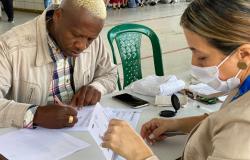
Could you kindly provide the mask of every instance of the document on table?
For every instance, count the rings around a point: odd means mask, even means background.
[[[19,130],[11,132],[4,135],[0,136],[0,153],[8,159],[13,160],[11,159],[18,160],[55,160],[60,159],[89,146],[90,145],[83,141],[64,133],[52,130],[42,129],[36,130],[24,129]]]
[[[123,109],[105,108],[101,108],[103,107],[99,104],[97,104],[92,115],[93,117],[89,129],[90,133],[93,137],[98,145],[99,146],[100,146],[103,140],[102,141],[102,137],[106,131],[107,130],[109,121],[114,118],[124,120],[128,122],[135,128],[138,122],[140,117],[141,111],[137,111],[130,109]],[[123,159],[123,158],[117,155],[112,151],[108,149],[103,149],[105,148],[100,147],[107,160],[114,160]]]
[[[194,85],[190,85],[188,88],[192,93],[205,97],[211,98],[221,96],[223,95],[223,93],[214,89],[206,84],[202,83],[201,83]]]
[[[111,150],[103,148],[100,146],[103,141],[102,138],[105,132],[107,131],[108,127],[109,121],[114,118],[124,120],[130,123],[134,128],[136,127],[140,117],[141,112],[140,110],[126,109],[125,109],[103,108],[100,104],[98,104],[94,107],[84,107],[82,110],[78,111],[78,123],[72,128],[67,129],[65,130],[72,131],[84,131],[82,130],[88,131],[94,139],[107,160],[116,159],[117,155]]]
[[[141,112],[141,110],[127,109],[109,108],[103,108],[106,115],[111,119],[115,118],[116,119],[124,120],[128,122],[129,122],[135,129],[140,118]],[[70,128],[64,128],[59,130],[64,131],[87,131],[89,128],[91,119],[93,115],[92,116],[95,107],[93,106],[87,106],[89,107],[85,107],[78,111],[78,116],[77,114],[78,120],[74,127]],[[100,104],[96,105],[98,106],[99,105],[100,107]]]
[[[135,128],[136,128],[137,125],[140,118],[141,112],[143,111],[139,110],[131,109],[126,109],[110,108],[105,108],[105,112],[109,117],[113,119],[113,118],[123,120],[129,122],[132,127]]]
[[[138,122],[141,114],[141,110],[128,109],[124,109],[104,108],[99,104],[95,105],[97,106],[91,106],[85,107],[78,111],[78,121],[73,128],[68,128],[60,129],[60,131],[88,131],[94,139],[97,144],[107,160],[116,159],[117,155],[114,154],[112,150],[106,149],[105,149],[100,146],[102,142],[102,137],[106,131],[110,120],[116,118],[114,119],[119,119],[124,120],[128,122],[135,128],[136,128]]]
[[[64,128],[59,130],[64,131],[87,131],[89,127],[92,116],[94,110],[94,106],[88,106],[90,107],[85,107],[79,110],[78,113],[77,118],[78,116],[78,121],[75,125],[74,127],[70,128]]]
[[[94,109],[88,130],[92,136],[103,153],[106,159],[107,160],[112,160],[115,154],[114,153],[112,150],[104,148],[101,147],[102,142],[103,142],[102,138],[105,132],[107,131],[110,119],[110,117],[108,117],[103,108],[100,104],[97,104]]]

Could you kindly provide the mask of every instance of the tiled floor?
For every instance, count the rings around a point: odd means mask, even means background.
[[[108,9],[108,18],[106,22],[105,26],[101,34],[105,41],[106,46],[110,50],[107,40],[106,36],[109,29],[118,24],[123,23],[137,23],[145,25],[153,29],[157,34],[160,40],[161,45],[163,53],[164,68],[166,74],[179,74],[188,70],[190,66],[191,55],[189,50],[185,49],[187,46],[181,27],[179,26],[179,22],[181,15],[188,4],[183,2],[174,5],[164,4],[160,4],[153,7],[147,6],[142,8],[126,9],[116,10]],[[144,38],[142,42],[142,61],[143,75],[145,76],[154,73],[152,58],[151,46],[149,42]],[[0,21],[0,35],[12,27],[23,23],[37,16],[39,14],[19,12],[15,12],[15,24],[11,24],[7,23],[5,15],[3,17],[2,21]]]

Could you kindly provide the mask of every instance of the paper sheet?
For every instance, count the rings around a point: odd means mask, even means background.
[[[83,128],[87,129],[94,139],[107,160],[120,159],[122,159],[122,157],[118,157],[112,150],[106,149],[101,147],[102,139],[102,138],[108,127],[109,121],[114,118],[124,120],[130,123],[134,128],[136,127],[140,117],[141,112],[140,110],[126,109],[125,109],[103,108],[100,104],[98,104],[94,107],[89,107],[85,108],[78,113],[79,120],[76,126],[71,129],[71,131],[82,130]],[[88,121],[89,122],[83,123],[84,119]],[[89,123],[88,125],[86,124]]]
[[[55,160],[60,159],[89,146],[90,145],[83,141],[61,132],[57,132],[52,130],[50,131],[45,129],[33,130],[26,129],[22,129],[17,131],[11,132],[4,135],[0,136],[0,153],[10,160],[14,159],[15,160]]]
[[[64,128],[59,130],[64,131],[87,131],[89,127],[92,116],[92,115],[94,108],[93,106],[88,106],[90,107],[85,107],[78,111],[78,116],[77,114],[78,120],[78,121],[75,125],[74,127],[70,128]]]
[[[127,109],[121,109],[109,108],[105,108],[105,112],[111,119],[115,118],[116,119],[124,120],[130,123],[133,128],[137,128],[136,127],[140,118],[141,112],[142,112],[141,110]]]
[[[99,104],[97,104],[93,111],[92,118],[90,122],[89,131],[92,136],[103,153],[106,159],[107,160],[112,160],[114,155],[114,152],[111,150],[104,148],[101,147],[102,142],[103,142],[102,138],[104,134],[107,130],[109,124],[110,118],[105,112],[101,105]]]
[[[142,112],[141,110],[127,109],[123,109],[109,108],[105,108],[105,111],[106,115],[110,118],[108,119],[113,119],[113,118],[117,119],[124,120],[130,123],[133,128],[137,128],[136,127],[140,118],[141,112]],[[125,160],[124,158],[114,153],[112,159],[113,160]]]
[[[138,122],[141,114],[141,112],[140,110],[128,109],[107,108],[103,108],[104,111],[107,116],[111,119],[116,118],[114,119],[119,119],[124,120],[128,122],[135,128],[136,128]],[[90,122],[93,115],[92,116],[95,107],[93,106],[87,106],[89,107],[84,107],[84,108],[78,111],[78,121],[73,128],[65,128],[59,130],[63,131],[87,131],[90,125]],[[100,107],[100,104],[96,105],[98,106],[99,105]]]
[[[97,104],[94,109],[93,113],[91,114],[92,118],[91,117],[90,123],[88,129],[90,133],[95,140],[97,144],[102,151],[106,159],[107,160],[122,159],[122,158],[117,156],[112,150],[106,149],[101,147],[101,143],[103,142],[102,138],[104,134],[107,130],[108,126],[110,120],[114,118],[124,120],[130,123],[134,128],[136,127],[140,117],[141,111],[137,111],[130,109],[120,109],[108,108],[104,108],[99,104]]]
[[[220,91],[218,91],[207,85],[203,83],[201,83],[194,85],[190,85],[189,88],[189,90],[193,92],[194,93],[205,95],[210,95],[218,93],[220,93]]]
[[[89,131],[89,132],[94,139],[97,144],[107,160],[116,159],[117,155],[114,154],[112,150],[106,149],[105,149],[100,146],[102,142],[102,137],[106,131],[110,120],[116,118],[114,119],[119,119],[124,120],[128,122],[135,128],[136,128],[138,122],[141,114],[141,110],[127,109],[120,109],[108,108],[104,108],[99,104],[95,105],[97,106],[91,106],[85,107],[78,111],[78,120],[77,124],[73,127],[72,128],[68,128],[58,129],[61,131]],[[38,129],[42,129],[44,128],[40,128]]]

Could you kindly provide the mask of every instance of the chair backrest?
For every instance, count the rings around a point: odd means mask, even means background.
[[[121,87],[120,79],[119,76],[119,72],[118,75],[118,85],[120,91],[122,89],[131,83],[142,78],[141,65],[141,41],[142,35],[143,35],[147,36],[150,40],[152,45],[155,70],[155,74],[159,76],[163,76],[164,74],[163,66],[162,61],[162,54],[160,45],[159,40],[157,36],[153,30],[145,26],[137,24],[122,24],[112,28],[108,33],[108,40],[111,47],[113,58],[114,63],[117,64],[117,60],[115,55],[115,51],[113,43],[114,39],[116,42],[117,46],[121,60],[122,64],[124,79],[123,87]]]

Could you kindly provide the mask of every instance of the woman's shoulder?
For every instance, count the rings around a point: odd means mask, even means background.
[[[229,103],[222,108],[218,111],[212,114],[207,118],[207,122],[213,131],[215,133],[219,133],[217,132],[223,130],[223,128],[228,127],[233,127],[237,124],[242,127],[247,126],[245,127],[249,127],[249,132],[250,130],[250,92],[248,92],[248,93]]]
[[[205,132],[201,132],[208,138],[211,143],[212,149],[211,153],[213,153],[210,159],[217,157],[226,159],[230,157],[230,159],[250,159],[250,154],[249,156],[250,148],[247,146],[250,146],[250,135],[249,137],[250,129],[250,92],[228,104],[220,110],[210,115],[200,124],[203,129],[205,128]]]

